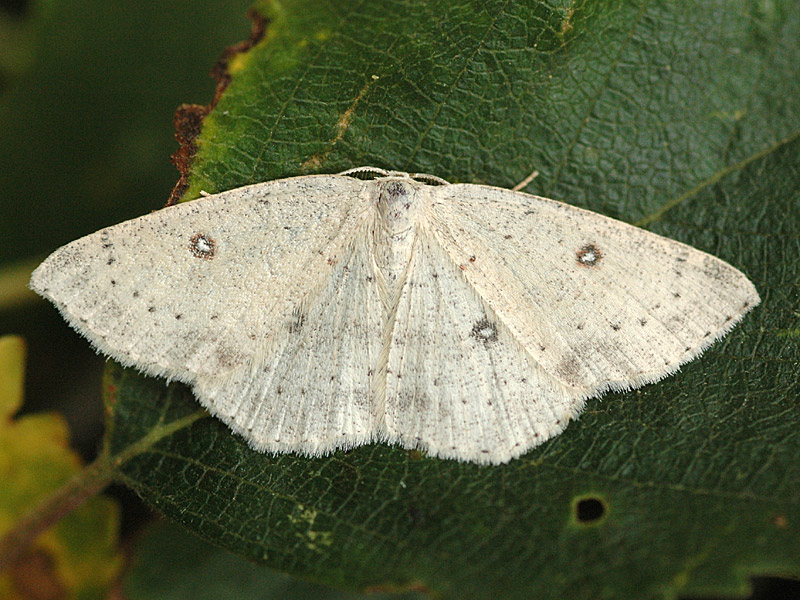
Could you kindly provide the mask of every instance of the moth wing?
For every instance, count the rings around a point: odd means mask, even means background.
[[[726,334],[760,299],[752,283],[741,272],[720,259],[686,245],[606,217],[545,198],[487,186],[458,184],[431,188],[430,227],[451,260],[460,267],[465,278],[540,367],[567,386],[595,395],[607,389],[631,389],[663,378],[697,356],[715,340]]]
[[[434,240],[423,231],[418,238],[406,281],[397,301],[388,350],[383,437],[406,447],[422,447],[435,456],[485,463],[504,463],[563,430],[569,420],[582,409],[586,393],[563,385],[536,364],[488,303],[483,300],[466,278],[463,272]]]
[[[365,226],[355,232],[352,240],[328,275],[322,288],[295,308],[289,321],[283,324],[268,344],[258,352],[253,361],[221,378],[212,374],[199,377],[194,386],[195,392],[201,402],[258,450],[280,452],[294,451],[309,455],[318,455],[368,442],[374,438],[377,410],[371,386],[382,345],[382,335],[386,320],[386,308],[379,295],[370,248],[370,228]]]
[[[293,311],[307,297],[324,287],[364,218],[366,202],[361,181],[339,176],[306,176],[253,185],[173,206],[102,230],[75,241],[54,252],[33,273],[30,286],[57,306],[68,322],[108,356],[147,373],[191,383],[222,377],[252,363],[274,335],[294,320]]]

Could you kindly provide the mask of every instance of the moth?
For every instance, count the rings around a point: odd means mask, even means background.
[[[582,410],[586,401],[609,390],[629,390],[665,378],[723,336],[761,301],[753,284],[736,268],[700,250],[592,212],[522,192],[475,184],[450,184],[440,178],[364,167],[333,175],[308,175],[250,185],[170,207],[96,232],[58,249],[33,272],[30,287],[56,305],[66,320],[101,352],[144,373],[189,384],[199,402],[257,450],[315,456],[376,441],[423,449],[433,456],[489,464],[504,463],[561,432]]]

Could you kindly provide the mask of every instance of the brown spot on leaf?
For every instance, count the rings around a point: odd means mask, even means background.
[[[167,202],[167,206],[176,204],[182,197],[188,187],[188,178],[190,166],[197,151],[196,139],[202,130],[202,124],[205,117],[214,107],[232,79],[227,67],[235,55],[246,52],[262,39],[265,31],[266,21],[254,8],[247,13],[252,22],[250,35],[248,39],[228,47],[212,69],[211,74],[217,81],[214,97],[209,105],[184,104],[178,107],[174,116],[175,138],[181,146],[171,157],[173,163],[180,173],[180,178],[173,189]]]

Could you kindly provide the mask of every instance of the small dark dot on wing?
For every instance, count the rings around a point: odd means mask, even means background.
[[[477,340],[483,342],[486,347],[491,343],[497,341],[498,335],[496,325],[485,318],[483,318],[475,323],[470,334]]]

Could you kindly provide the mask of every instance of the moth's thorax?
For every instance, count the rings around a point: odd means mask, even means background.
[[[377,214],[375,232],[375,254],[376,262],[389,284],[393,284],[399,280],[409,263],[416,233],[416,225],[419,221],[424,202],[424,194],[419,193],[420,189],[424,189],[425,185],[410,179],[400,179],[390,178],[378,181],[376,198]]]

